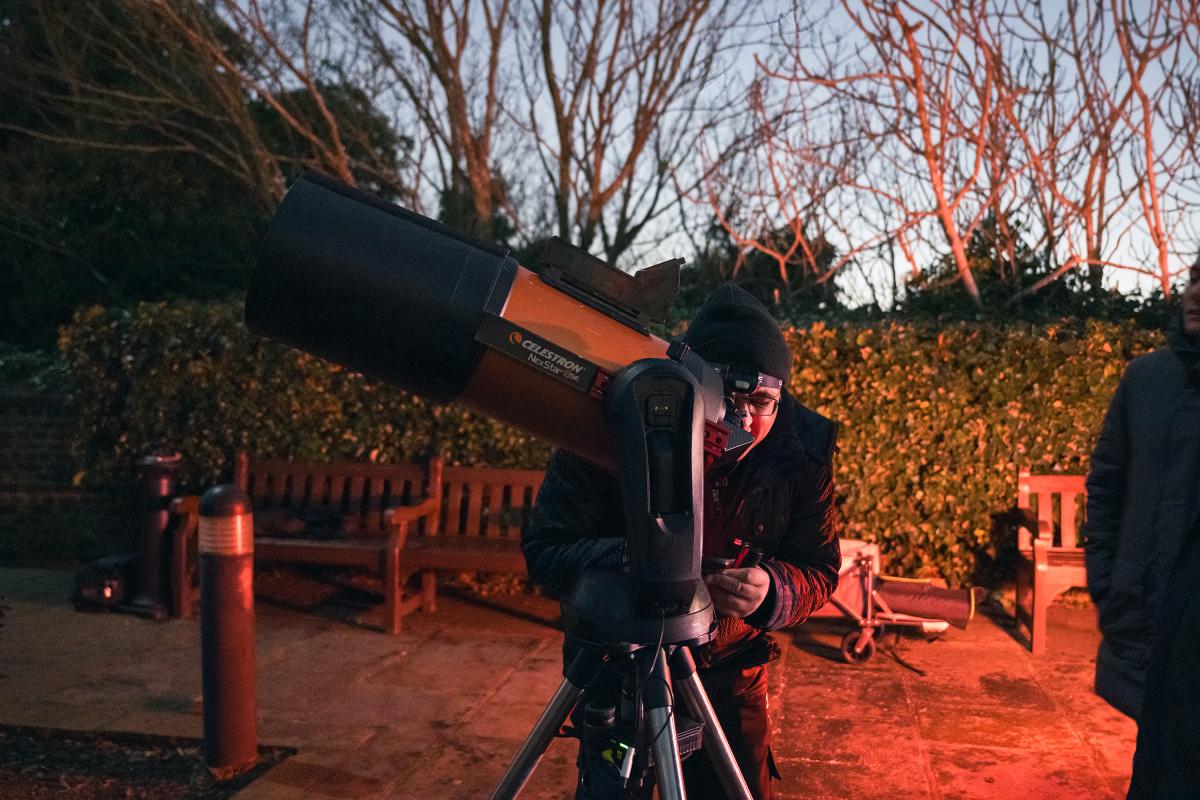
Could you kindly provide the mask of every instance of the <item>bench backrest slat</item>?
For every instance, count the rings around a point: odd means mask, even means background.
[[[310,495],[312,506],[328,507],[332,504],[330,498],[332,481],[329,475],[313,475],[312,488]]]
[[[1061,511],[1060,546],[1065,547],[1078,547],[1076,525],[1077,508],[1076,501],[1079,493],[1064,491],[1061,496]]]
[[[1035,511],[1040,523],[1047,523],[1053,533],[1052,546],[1070,548],[1079,547],[1078,522],[1086,507],[1086,477],[1081,475],[1031,475],[1026,468],[1018,472],[1018,508]],[[1018,549],[1028,550],[1032,547],[1031,537],[1037,533],[1022,526],[1018,529]]]
[[[349,488],[346,503],[346,509],[351,516],[361,517],[364,497],[365,478],[361,476],[355,475],[349,479]]]
[[[466,483],[464,488],[467,495],[467,513],[462,534],[470,536],[480,534],[480,522],[483,509],[483,497],[484,485],[476,482]]]
[[[1039,527],[1043,523],[1047,524],[1053,531],[1056,527],[1055,520],[1054,497],[1052,492],[1033,491],[1033,493],[1037,500],[1037,516],[1039,523]]]
[[[446,535],[459,535],[463,527],[462,513],[465,509],[463,502],[463,494],[464,486],[461,481],[449,481],[443,472],[443,494],[445,498],[441,512],[441,523],[435,533]]]
[[[343,508],[343,502],[346,492],[346,485],[348,482],[348,477],[336,475],[332,475],[328,477],[330,482],[329,501],[329,507],[339,509]]]
[[[482,526],[481,535],[491,538],[499,538],[501,531],[501,515],[499,511],[505,507],[504,500],[505,487],[503,484],[487,483],[481,487],[481,497],[483,506],[487,511],[483,514],[481,522]]]
[[[286,470],[274,469],[267,473],[267,482],[269,487],[267,498],[267,508],[281,508],[284,504],[284,500],[287,495],[288,474]]]
[[[343,514],[343,526],[350,536],[373,537],[387,533],[383,513],[390,506],[419,500],[424,495],[425,469],[419,464],[336,463],[276,460],[252,461],[242,452],[235,459],[234,479],[250,496],[254,509],[329,509]]]
[[[442,472],[442,509],[440,533],[447,536],[517,539],[525,516],[532,506],[544,475],[544,471],[536,470],[445,466]]]
[[[369,531],[380,529],[382,524],[382,508],[386,481],[381,477],[365,479],[362,519],[364,528]]]

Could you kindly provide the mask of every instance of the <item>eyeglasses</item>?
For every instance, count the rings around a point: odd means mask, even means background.
[[[779,399],[760,395],[748,395],[738,392],[730,394],[729,398],[738,409],[748,412],[751,416],[764,417],[769,417],[775,414],[778,407]]]

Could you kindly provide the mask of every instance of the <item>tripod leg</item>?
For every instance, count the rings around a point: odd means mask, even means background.
[[[659,796],[662,800],[686,800],[675,724],[673,714],[670,678],[666,650],[660,648],[643,694],[646,718],[644,724],[648,726],[654,756],[656,777]]]
[[[601,658],[585,650],[580,650],[565,671],[565,677],[525,740],[496,788],[491,795],[491,800],[510,800],[517,797],[528,781],[551,742],[578,701],[588,683],[592,680],[601,662]]]
[[[688,647],[678,647],[673,653],[671,662],[674,685],[693,713],[697,715],[704,724],[704,742],[703,746],[721,782],[727,796],[741,800],[753,800],[751,794],[696,671],[695,662]]]

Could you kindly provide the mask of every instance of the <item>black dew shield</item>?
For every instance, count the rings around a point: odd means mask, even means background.
[[[447,402],[457,398],[469,382],[481,355],[474,338],[485,313],[498,314],[503,306],[518,266],[503,250],[481,243],[428,219],[317,174],[308,173],[290,188],[266,233],[248,291],[245,318],[249,329],[436,401]]]

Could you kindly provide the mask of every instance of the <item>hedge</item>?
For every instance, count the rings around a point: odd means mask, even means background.
[[[1011,573],[1015,544],[1003,520],[1015,504],[1018,467],[1028,467],[1033,473],[1085,473],[1104,412],[1128,360],[1161,344],[1161,335],[1124,324],[1089,322],[1046,327],[906,324],[834,329],[818,325],[790,332],[795,361],[792,388],[805,404],[843,424],[835,475],[844,499],[845,536],[881,542],[889,568],[907,575],[941,575],[950,580],[993,583]]]
[[[195,488],[230,476],[232,452],[241,449],[265,456],[398,462],[446,453],[455,464],[544,467],[550,448],[539,440],[459,408],[439,406],[301,352],[248,333],[241,321],[241,305],[179,301],[144,303],[131,310],[84,309],[60,332],[60,352],[72,378],[71,404],[80,422],[75,448],[86,483],[103,483],[120,477],[139,456],[162,445],[186,454],[185,484]]]
[[[1083,473],[1105,408],[1127,360],[1160,344],[1161,336],[1126,324],[1089,322],[1046,327],[877,323],[865,326],[786,328],[794,354],[792,391],[803,403],[843,424],[836,467],[845,535],[881,542],[890,570],[909,575],[940,575],[954,582],[1002,578],[1012,545],[994,519],[1014,504],[1017,465],[1039,472]],[[81,309],[60,335],[60,350],[72,380],[71,401],[80,424],[75,439],[81,482],[94,485],[126,480],[137,457],[161,445],[185,454],[185,485],[194,489],[230,477],[230,455],[240,448],[267,456],[397,462],[444,454],[453,463],[541,468],[550,452],[547,443],[456,406],[442,407],[246,332],[236,305],[159,301],[127,310]]]

